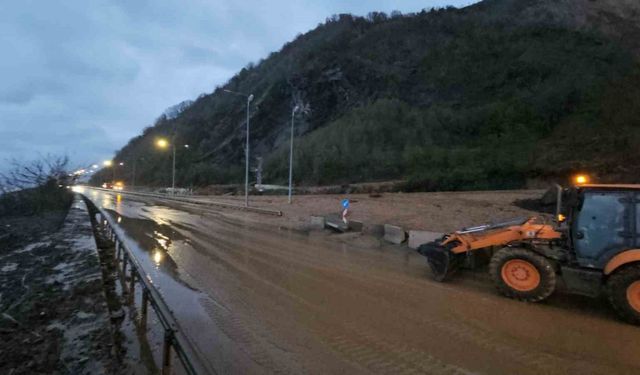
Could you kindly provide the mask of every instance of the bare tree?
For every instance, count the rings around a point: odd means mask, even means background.
[[[68,156],[61,156],[47,155],[38,159],[28,162],[24,162],[14,159],[9,162],[10,167],[9,171],[0,174],[0,189],[4,192],[20,190],[42,186],[48,183],[55,182],[59,184],[65,183],[68,178],[68,173],[67,169],[69,162]]]

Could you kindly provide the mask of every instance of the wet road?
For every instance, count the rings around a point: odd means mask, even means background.
[[[150,275],[183,328],[220,373],[320,373],[539,374],[640,374],[640,328],[618,322],[603,301],[557,294],[544,304],[526,304],[499,297],[484,274],[474,273],[463,275],[452,283],[442,284],[431,281],[423,258],[402,248],[385,245],[373,238],[357,235],[303,234],[256,223],[254,214],[201,209],[192,206],[89,190],[85,195],[116,218],[143,266]]]

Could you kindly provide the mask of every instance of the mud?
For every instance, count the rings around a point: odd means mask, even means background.
[[[500,297],[494,290],[486,274],[481,272],[463,273],[452,282],[444,284],[432,282],[424,258],[407,249],[384,244],[375,238],[358,234],[301,233],[287,230],[276,230],[254,214],[160,205],[156,201],[116,196],[102,192],[88,195],[93,201],[120,217],[121,228],[137,251],[143,265],[173,311],[180,324],[220,373],[320,373],[539,374],[636,374],[640,372],[640,328],[619,322],[604,301],[566,295],[559,292],[544,304],[526,304]],[[484,201],[478,197],[461,199],[455,194],[442,196],[427,202],[457,209],[429,211],[425,216],[440,217],[441,228],[455,224],[478,207],[496,207],[496,196],[489,194]],[[172,241],[158,242],[157,230]],[[518,212],[518,208],[504,208],[504,215]],[[162,249],[162,256],[157,258],[151,248]],[[170,259],[171,263],[166,269],[161,266]],[[406,215],[419,215],[413,210]]]
[[[11,227],[17,229],[10,234],[10,241],[4,242],[0,254],[0,374],[71,374],[90,373],[95,374],[118,373],[119,366],[115,356],[111,328],[105,302],[94,240],[84,204],[76,199],[60,229],[64,213],[54,213],[38,218],[12,218]]]

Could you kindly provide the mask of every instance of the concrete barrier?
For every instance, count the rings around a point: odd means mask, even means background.
[[[384,235],[384,226],[379,224],[365,224],[363,228],[363,233],[374,236],[379,237],[383,237]]]
[[[364,226],[362,222],[353,220],[349,220],[348,223],[349,230],[356,232],[362,232]]]
[[[409,233],[408,246],[412,249],[417,249],[420,245],[440,239],[443,235],[443,233],[434,232],[426,231],[410,230]]]
[[[322,216],[311,216],[310,221],[310,225],[311,229],[324,229],[325,227],[325,218]]]
[[[406,239],[406,234],[403,228],[396,226],[388,224],[384,224],[384,240],[395,244],[399,244],[403,243]]]

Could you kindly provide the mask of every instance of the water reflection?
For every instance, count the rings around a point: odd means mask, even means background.
[[[129,217],[111,209],[105,209],[112,217],[116,218],[118,225],[126,231],[128,236],[136,241],[141,252],[140,256],[146,253],[155,269],[167,274],[174,279],[191,289],[193,289],[180,275],[180,270],[170,254],[182,251],[187,247],[191,250],[193,250],[191,243],[187,238],[171,228],[168,224],[158,223],[152,220],[135,218]]]
[[[157,250],[156,250],[153,255],[153,259],[155,264],[156,264],[156,268],[158,268],[162,261],[164,257],[162,252]]]
[[[106,195],[103,195],[101,204],[102,208],[108,209],[111,208],[112,204],[112,201],[110,196],[105,194]]]
[[[168,250],[169,245],[171,241],[169,237],[164,235],[160,232],[158,231],[154,231],[153,234],[154,234],[154,238],[159,245],[165,250]]]

